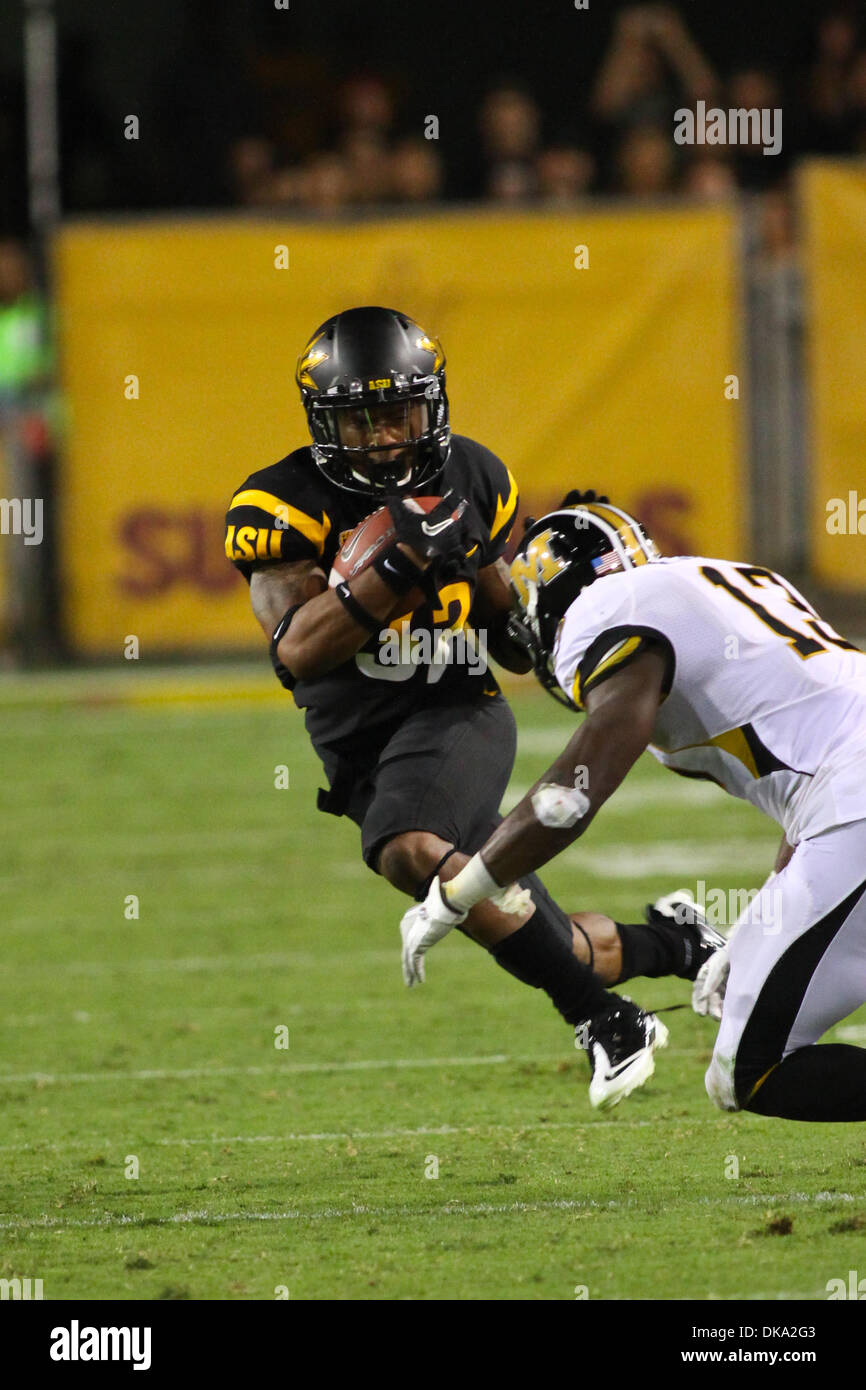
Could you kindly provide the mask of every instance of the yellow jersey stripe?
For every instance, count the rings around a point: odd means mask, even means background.
[[[643,640],[639,634],[621,641],[593,670],[591,674],[582,681],[579,672],[576,679],[575,686],[580,697],[580,702],[582,706],[583,695],[590,685],[604,672],[621,663],[637,649]]]
[[[490,533],[491,542],[495,537],[512,518],[517,505],[518,493],[517,481],[506,467],[506,472],[510,483],[510,487],[507,499],[504,502],[500,493],[497,498],[497,507]]]
[[[742,728],[736,728],[711,738],[705,746],[715,746],[727,752],[740,761],[756,780],[760,776],[755,759]]]
[[[331,521],[324,511],[320,523],[302,511],[270,493],[255,489],[248,489],[233,496],[229,511],[237,507],[252,506],[269,513],[279,524],[276,529],[295,529],[309,539],[321,554],[324,547],[324,541],[331,528]]]
[[[677,753],[688,751],[692,749],[716,747],[732,756],[742,763],[748,771],[755,779],[759,779],[761,775],[757,767],[755,758],[750,747],[743,728],[733,728],[696,745],[688,745],[672,751]]]

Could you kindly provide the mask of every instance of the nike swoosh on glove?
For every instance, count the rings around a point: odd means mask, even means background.
[[[464,558],[467,549],[480,540],[480,527],[470,503],[450,490],[431,513],[413,509],[411,497],[390,497],[387,503],[396,534],[396,540],[408,546],[426,559],[457,563]]]

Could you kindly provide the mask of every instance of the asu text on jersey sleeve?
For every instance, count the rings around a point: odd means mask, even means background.
[[[299,468],[292,466],[292,456],[279,463],[252,474],[233,496],[226,518],[225,552],[228,558],[248,579],[257,564],[270,561],[286,561],[321,558],[331,531],[331,520],[315,490]]]

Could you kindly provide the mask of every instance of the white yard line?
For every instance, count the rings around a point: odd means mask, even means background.
[[[479,1203],[449,1202],[428,1207],[354,1205],[347,1207],[305,1211],[301,1210],[220,1213],[205,1210],[176,1213],[168,1217],[109,1215],[96,1218],[72,1219],[57,1217],[22,1218],[0,1223],[0,1230],[73,1229],[194,1224],[219,1225],[233,1223],[341,1220],[358,1216],[390,1218],[404,1216],[418,1219],[457,1216],[495,1215],[556,1211],[643,1209],[643,1204],[636,1197],[622,1201],[599,1202],[593,1199],[561,1199],[535,1202]],[[760,1206],[769,1203],[807,1205],[861,1200],[849,1193],[822,1192],[817,1194],[797,1193],[733,1195],[721,1198],[678,1199],[677,1207],[727,1208]]]
[[[618,815],[633,814],[637,811],[645,812],[658,805],[690,807],[702,806],[715,810],[724,804],[724,795],[718,787],[703,782],[684,782],[671,776],[670,783],[648,785],[642,782],[627,783],[619,788],[599,813],[606,820]],[[530,783],[510,782],[502,804],[503,811],[512,809],[529,789]]]
[[[519,1065],[535,1064],[548,1065],[560,1063],[574,1054],[565,1047],[561,1053],[529,1056],[513,1056],[505,1054],[475,1056],[363,1059],[340,1061],[320,1061],[259,1065],[173,1069],[106,1069],[97,1072],[55,1073],[40,1071],[0,1075],[0,1085],[38,1083],[48,1084],[135,1081],[204,1079],[237,1076],[288,1076],[304,1074],[345,1073],[394,1069],[426,1069],[444,1067],[475,1067],[506,1064]],[[680,1049],[667,1047],[664,1056],[694,1056],[696,1049]]]
[[[373,1071],[377,1070],[429,1068],[455,1066],[468,1067],[515,1063],[538,1062],[548,1063],[563,1059],[561,1055],[519,1058],[500,1053],[488,1056],[431,1058],[362,1059],[342,1061],[271,1064],[264,1066],[238,1066],[180,1069],[106,1070],[98,1072],[62,1073],[35,1072],[1,1075],[0,1084],[43,1082],[48,1083],[85,1083],[116,1080],[144,1080],[201,1079],[246,1075],[255,1076],[290,1075],[314,1073]]]
[[[177,1147],[206,1146],[222,1146],[234,1144],[283,1144],[301,1142],[339,1142],[362,1140],[390,1140],[396,1138],[409,1138],[502,1133],[517,1136],[525,1132],[590,1130],[600,1128],[644,1128],[667,1124],[683,1125],[682,1116],[649,1120],[606,1120],[563,1122],[546,1122],[536,1121],[508,1124],[482,1123],[467,1126],[439,1125],[384,1129],[375,1131],[349,1130],[334,1132],[304,1132],[279,1135],[246,1135],[198,1137],[140,1138],[109,1139],[99,1135],[66,1143],[33,1141],[0,1146],[0,1153],[49,1151],[58,1152],[86,1149],[155,1145]]]
[[[631,845],[621,842],[614,846],[583,845],[564,851],[557,861],[587,877],[617,880],[641,880],[651,877],[685,878],[687,882],[717,874],[741,879],[745,875],[761,881],[771,873],[777,847],[775,842],[761,843],[750,836],[712,845],[706,841],[671,841],[655,844]]]
[[[38,962],[4,963],[4,975],[17,970],[26,974],[47,972],[54,976],[60,973],[90,977],[129,973],[137,974],[144,973],[225,971],[229,972],[300,968],[332,968],[335,962],[345,965],[347,958],[391,963],[398,979],[399,965],[398,950],[364,948],[353,945],[350,951],[317,952],[306,950],[243,955],[143,958],[128,958],[115,960],[73,961],[59,962],[53,958]],[[456,939],[454,946],[460,950],[462,943]]]

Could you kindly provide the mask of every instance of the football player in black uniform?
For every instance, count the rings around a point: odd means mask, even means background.
[[[341,312],[317,329],[299,358],[296,375],[313,442],[250,476],[233,496],[227,516],[226,553],[249,582],[252,606],[269,642],[274,669],[305,714],[306,727],[330,783],[319,795],[319,810],[351,817],[359,826],[365,863],[406,894],[423,899],[435,874],[450,879],[491,834],[511,772],[516,746],[515,720],[470,630],[485,636],[487,650],[511,671],[530,670],[528,651],[510,627],[509,571],[502,558],[518,508],[518,486],[504,464],[482,444],[450,432],[442,347],[402,312],[372,307]],[[647,924],[621,925],[596,912],[566,916],[533,874],[520,882],[524,892],[481,904],[465,921],[464,931],[521,981],[545,990],[566,1021],[577,1026],[592,1018],[596,1032],[645,1029],[648,1056],[666,1034],[663,1025],[605,988],[635,975],[694,974],[722,940],[694,921],[681,926],[673,904],[649,910]],[[387,504],[396,530],[394,543],[350,583],[328,586],[328,576],[343,541],[366,516]],[[435,511],[425,513],[405,506],[411,496],[443,496]],[[425,600],[410,612],[405,597],[421,590]],[[395,661],[395,634],[408,634]]]

